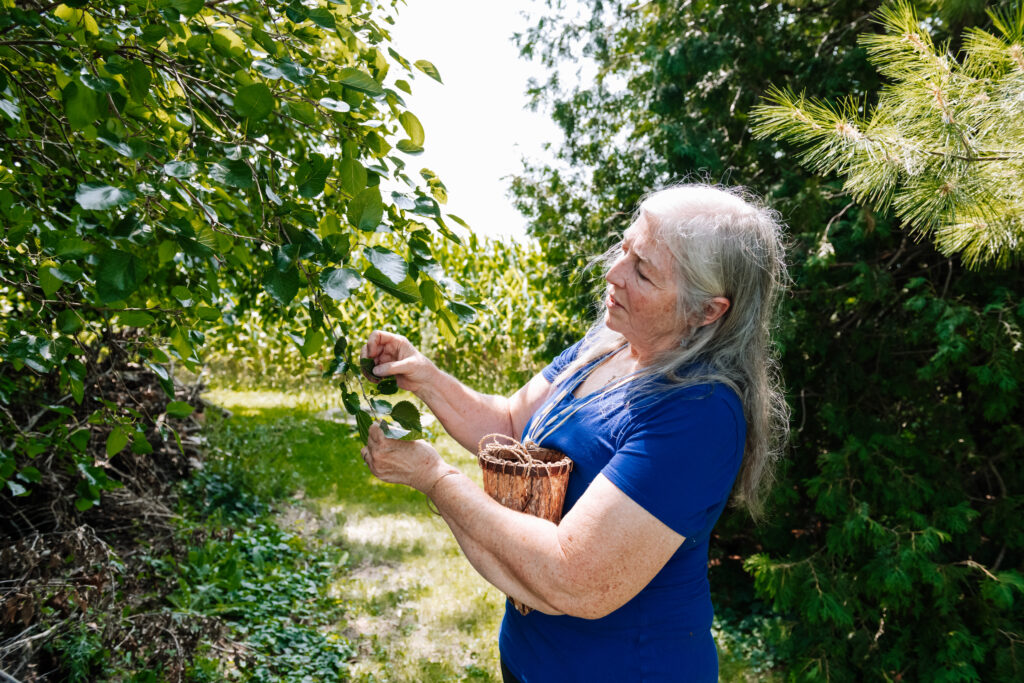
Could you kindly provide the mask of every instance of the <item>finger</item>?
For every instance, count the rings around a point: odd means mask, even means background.
[[[368,441],[372,442],[375,447],[384,437],[383,432],[379,424],[375,422],[370,425],[368,432]]]
[[[404,374],[409,371],[415,362],[415,358],[410,358],[387,363],[382,363],[373,367],[373,374],[378,377],[383,377]]]
[[[374,357],[379,354],[380,350],[379,348],[380,344],[380,331],[375,330],[370,333],[367,340],[366,347],[367,353],[366,357]]]

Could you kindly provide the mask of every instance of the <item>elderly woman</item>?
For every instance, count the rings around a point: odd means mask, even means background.
[[[541,437],[540,445],[566,453],[574,462],[561,523],[556,524],[502,507],[426,443],[389,440],[375,424],[362,454],[374,476],[422,490],[435,504],[471,563],[491,584],[536,610],[524,616],[507,605],[499,640],[505,681],[717,681],[717,653],[710,631],[713,615],[706,569],[710,534],[738,479],[734,499],[757,516],[785,430],[787,415],[769,350],[770,323],[785,275],[779,225],[774,214],[734,190],[688,184],[648,195],[619,245],[607,254],[603,311],[589,333],[509,398],[481,395],[438,369],[403,337],[373,332],[362,353],[375,361],[374,375],[396,377],[400,386],[421,398],[455,439],[473,452],[482,436],[496,432],[522,439]]]

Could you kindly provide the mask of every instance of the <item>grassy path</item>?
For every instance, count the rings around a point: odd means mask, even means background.
[[[336,412],[325,412],[322,397],[289,393],[212,391],[205,397],[231,411],[235,416],[210,430],[211,445],[226,459],[234,459],[261,494],[273,497],[291,496],[296,502],[283,508],[280,524],[342,547],[348,554],[348,571],[333,587],[334,598],[344,601],[349,622],[338,627],[356,646],[359,654],[349,671],[355,681],[499,681],[496,636],[505,598],[471,569],[442,520],[429,511],[424,496],[410,489],[382,483],[370,476],[358,454],[359,445]],[[446,459],[480,481],[475,458],[447,437],[434,440]]]

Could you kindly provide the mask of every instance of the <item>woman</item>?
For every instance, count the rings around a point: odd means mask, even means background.
[[[574,460],[562,521],[558,525],[501,507],[426,443],[389,440],[376,425],[362,454],[374,476],[421,490],[435,503],[471,563],[492,585],[536,610],[524,616],[507,605],[499,640],[505,681],[717,681],[717,654],[710,631],[712,612],[706,569],[710,534],[739,476],[735,499],[757,516],[786,427],[786,412],[769,351],[770,323],[785,275],[779,225],[774,214],[733,190],[691,184],[660,191],[645,198],[621,243],[606,256],[607,291],[601,316],[589,333],[510,398],[480,395],[438,369],[403,338],[382,332],[372,333],[362,353],[375,361],[374,375],[396,377],[400,386],[422,399],[456,440],[474,453],[482,436],[498,432],[562,451]]]

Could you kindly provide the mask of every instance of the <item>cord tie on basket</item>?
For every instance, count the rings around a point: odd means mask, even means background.
[[[478,451],[480,455],[492,455],[499,451],[503,453],[511,452],[522,462],[528,464],[533,463],[535,460],[529,451],[529,447],[534,444],[528,440],[525,444],[520,442],[516,439],[507,435],[498,433],[493,433],[484,436],[478,444]],[[502,444],[495,441],[485,442],[493,438],[505,439],[511,443],[508,444]]]

